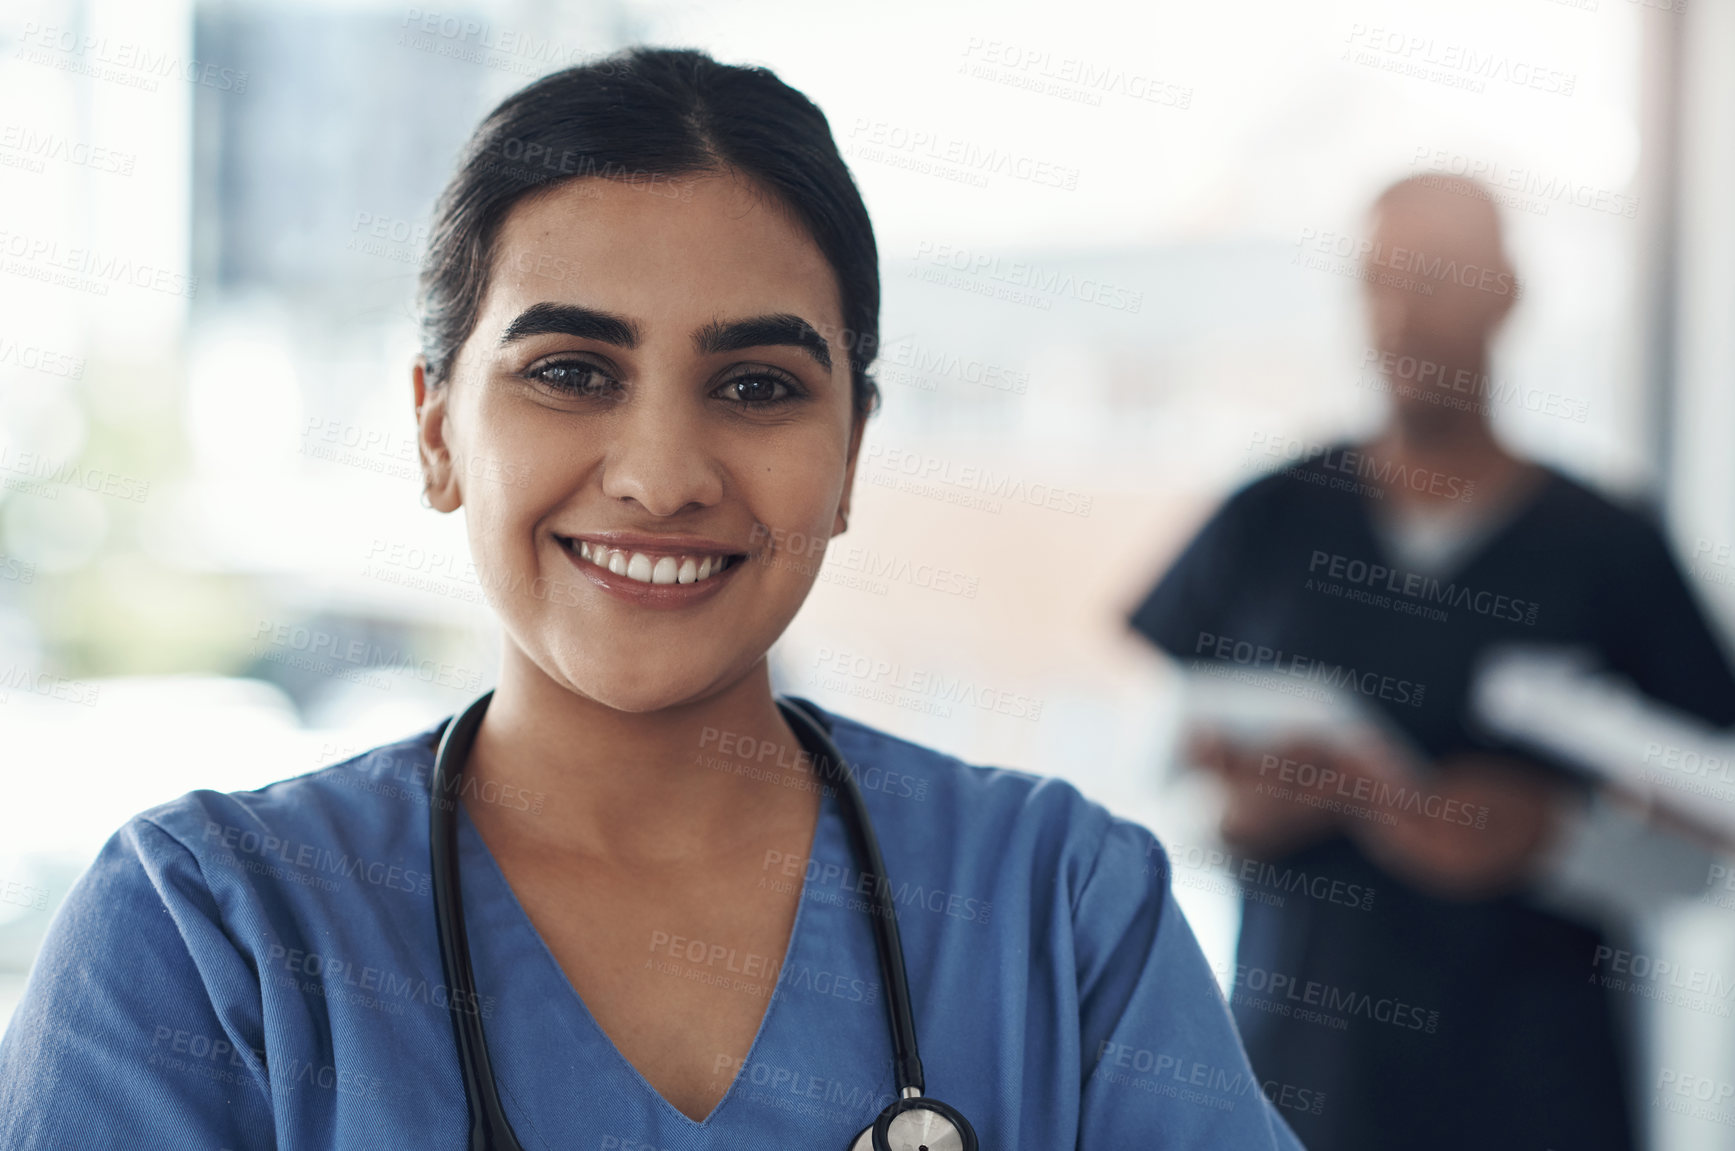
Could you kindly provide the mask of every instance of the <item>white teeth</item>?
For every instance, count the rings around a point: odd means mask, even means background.
[[[579,540],[577,550],[580,558],[605,568],[613,574],[624,576],[635,581],[660,585],[696,583],[722,572],[728,565],[728,556],[707,556],[701,557],[632,552]]]

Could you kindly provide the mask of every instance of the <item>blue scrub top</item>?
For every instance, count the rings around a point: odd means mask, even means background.
[[[443,985],[428,871],[428,785],[440,726],[344,763],[246,793],[194,792],[135,817],[112,838],[59,910],[0,1049],[0,1147],[218,1149],[464,1147],[468,1123],[450,1010],[481,1014],[505,1108],[525,1150],[674,1151],[774,1147],[840,1151],[894,1097],[887,1009],[862,882],[835,793],[824,795],[810,859],[770,860],[765,882],[799,884],[803,894],[782,969],[706,941],[653,941],[645,959],[667,973],[765,996],[769,1007],[746,1059],[718,1058],[731,1089],[702,1123],[662,1099],[601,1031],[525,914],[465,812],[459,822],[462,881],[478,999],[455,1003]],[[1256,1081],[1207,964],[1171,892],[1168,858],[1148,830],[1113,816],[1063,781],[974,766],[834,715],[834,739],[858,773],[895,893],[929,1093],[964,1112],[987,1151],[1007,1149],[1300,1148],[1281,1114],[1331,1106],[1310,1084]],[[527,794],[481,797],[485,801],[530,805]]]

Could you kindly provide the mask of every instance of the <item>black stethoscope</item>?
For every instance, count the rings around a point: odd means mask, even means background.
[[[817,766],[841,794],[854,850],[873,882],[877,906],[872,910],[879,964],[887,991],[898,1098],[852,1140],[848,1151],[978,1151],[977,1137],[968,1121],[953,1107],[922,1095],[924,1083],[894,902],[878,844],[854,774],[839,752],[817,707],[799,698],[777,699],[780,710]],[[458,801],[438,802],[440,796],[455,796],[476,733],[493,695],[491,690],[474,701],[444,732],[438,748],[431,785],[430,850],[436,925],[450,1002],[477,1003],[460,887],[459,858],[456,848]],[[470,1118],[469,1151],[523,1151],[501,1105],[479,1014],[455,1009],[452,1014]]]

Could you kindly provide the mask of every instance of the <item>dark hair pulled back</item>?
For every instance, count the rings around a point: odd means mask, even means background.
[[[437,201],[418,299],[427,378],[433,387],[446,383],[459,350],[472,331],[486,290],[496,238],[509,211],[524,198],[576,178],[597,177],[639,182],[733,170],[750,178],[800,221],[837,275],[844,333],[823,333],[846,347],[850,361],[854,410],[863,417],[875,407],[880,393],[868,371],[877,353],[880,295],[877,248],[866,207],[818,106],[763,67],[725,65],[696,50],[639,47],[544,76],[506,99],[485,118],[465,148],[454,176]]]

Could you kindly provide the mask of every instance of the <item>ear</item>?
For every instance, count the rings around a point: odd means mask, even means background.
[[[462,503],[458,468],[454,466],[452,452],[447,439],[447,414],[452,385],[450,380],[443,386],[430,388],[427,380],[425,356],[417,355],[412,371],[418,438],[418,453],[424,481],[424,494],[433,509],[446,513],[456,510]]]
[[[837,513],[834,521],[833,536],[843,534],[847,529],[847,520],[853,491],[856,468],[867,419],[865,415],[854,416],[848,452],[848,461],[844,486]]]

